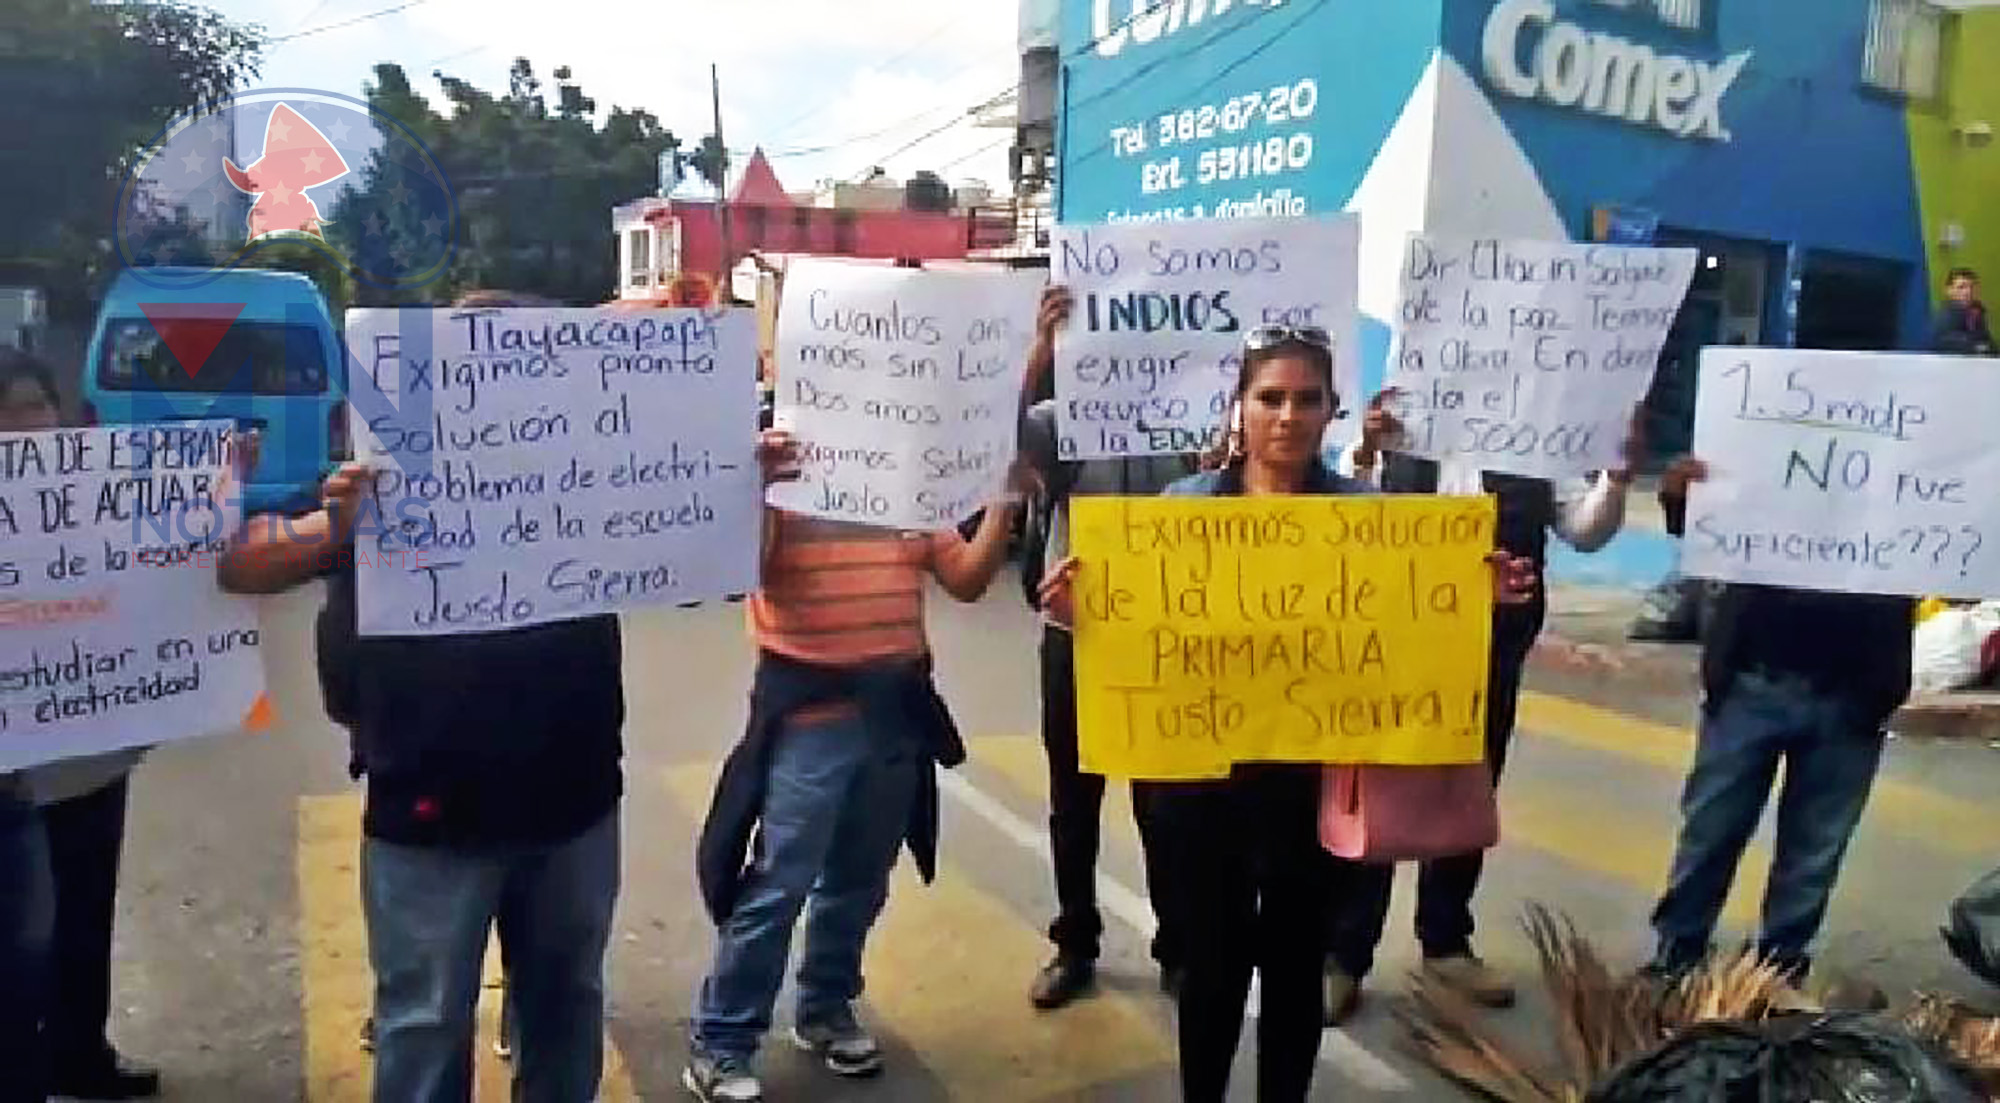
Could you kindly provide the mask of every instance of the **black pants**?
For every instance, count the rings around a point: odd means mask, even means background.
[[[1322,1034],[1323,998],[1320,980],[1326,949],[1324,926],[1329,894],[1328,859],[1317,838],[1321,769],[1309,765],[1240,765],[1227,781],[1165,785],[1154,804],[1167,854],[1187,890],[1173,900],[1186,946],[1201,948],[1186,957],[1179,1004],[1179,1055],[1183,1098],[1190,1103],[1220,1103],[1225,1097],[1253,971],[1261,976],[1262,998],[1258,1030],[1256,1098],[1262,1103],[1299,1103],[1307,1098]]]
[[[51,1069],[94,1069],[111,1057],[106,1031],[110,1002],[110,960],[128,792],[128,779],[122,778],[98,791],[43,807],[41,811],[47,836],[55,900],[51,969],[52,985],[43,1032]]]
[[[1047,627],[1041,643],[1042,735],[1049,770],[1050,826],[1059,912],[1048,933],[1061,956],[1094,961],[1099,953],[1103,925],[1096,898],[1096,874],[1105,778],[1080,772],[1073,643],[1066,631]],[[1163,969],[1173,968],[1179,960],[1171,908],[1164,903],[1172,897],[1172,872],[1161,851],[1154,808],[1160,786],[1133,782],[1132,801],[1141,840],[1147,886],[1159,922],[1151,953]]]
[[[1344,973],[1358,980],[1369,972],[1388,917],[1395,867],[1391,864],[1364,864],[1333,858],[1337,890],[1331,910],[1331,957]],[[1483,850],[1421,863],[1415,929],[1427,959],[1469,954],[1475,927],[1471,903],[1483,872]],[[1507,611],[1496,617],[1489,663],[1488,704],[1486,715],[1486,753],[1496,786],[1503,771],[1517,715],[1519,697],[1527,658],[1542,625],[1539,608],[1517,612]]]

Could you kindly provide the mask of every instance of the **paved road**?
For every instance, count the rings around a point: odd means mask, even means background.
[[[364,1100],[368,1064],[354,1041],[369,989],[354,877],[359,802],[344,773],[344,737],[321,716],[309,658],[311,593],[269,604],[266,646],[281,721],[271,734],[210,740],[157,752],[137,775],[125,885],[116,1035],[127,1049],[166,1067],[171,1101]],[[949,779],[943,876],[930,890],[901,881],[870,953],[868,1011],[892,1045],[887,1079],[855,1089],[836,1085],[802,1057],[773,1048],[765,1065],[771,1098],[806,1100],[1152,1100],[1173,1098],[1170,1018],[1144,957],[1145,906],[1128,804],[1113,801],[1104,872],[1110,938],[1103,995],[1055,1016],[1033,1014],[1025,999],[1051,903],[1043,830],[1046,783],[1035,733],[1033,627],[1009,582],[981,606],[935,606],[934,633],[944,684],[971,739],[972,763]],[[737,608],[721,606],[634,616],[628,622],[629,759],[624,893],[610,967],[614,1008],[606,1099],[677,1099],[688,997],[707,960],[710,934],[693,899],[690,844],[713,768],[741,725],[750,659]],[[1483,896],[1484,950],[1499,963],[1525,971],[1529,953],[1512,920],[1526,899],[1558,903],[1616,953],[1636,958],[1643,946],[1644,915],[1668,857],[1692,698],[1598,676],[1545,680],[1524,704],[1524,737],[1505,792],[1507,834]],[[1966,984],[1935,946],[1942,902],[2000,857],[2000,754],[1983,746],[1898,745],[1836,902],[1830,960],[1895,987]],[[1452,1099],[1455,1093],[1401,1056],[1391,1010],[1411,953],[1404,899],[1373,1004],[1349,1033],[1328,1033],[1317,1099]],[[502,1068],[482,1057],[482,1099],[504,1099]],[[1525,1039],[1537,1038],[1539,1011],[1531,1005],[1508,1015]],[[1738,925],[1754,915],[1754,893],[1740,893],[1729,912]]]

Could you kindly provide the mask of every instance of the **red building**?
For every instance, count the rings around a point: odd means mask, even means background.
[[[784,188],[761,150],[755,152],[726,203],[729,219],[729,256],[724,258],[722,202],[646,199],[616,208],[612,218],[620,243],[621,298],[662,298],[676,277],[699,275],[713,279],[753,253],[802,254],[890,260],[956,260],[1011,244],[1015,231],[1013,215],[1006,208],[977,208],[948,213],[815,206],[798,203]]]

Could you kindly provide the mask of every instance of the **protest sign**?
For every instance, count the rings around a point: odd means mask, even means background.
[[[507,629],[655,604],[701,601],[754,588],[761,518],[756,460],[755,324],[749,310],[486,309],[358,309],[349,312],[350,396],[359,453],[377,472],[372,498],[357,521],[360,630],[364,636],[430,635]]]
[[[1619,467],[1634,408],[1648,392],[1668,332],[1692,281],[1698,251],[1530,241],[1448,239],[1413,233],[1401,272],[1401,298],[1389,357],[1387,383],[1401,392],[1392,408],[1406,425],[1405,449],[1420,456],[1526,476],[1556,478]]]
[[[2000,418],[2000,380],[1983,361],[1956,357],[1726,347],[1702,352],[1693,448],[1709,464],[1709,478],[1692,488],[1680,562],[1685,573],[1717,580],[1858,593],[2000,599],[2000,503],[1990,493],[2000,482],[2000,453],[1991,442]]]
[[[220,591],[213,572],[236,523],[236,504],[227,484],[229,424],[192,421],[173,425],[83,429],[0,436],[0,772],[122,748],[217,733],[244,719],[264,690],[256,605]]]
[[[1495,507],[1486,497],[1078,498],[1072,503],[1073,543],[1082,566],[1075,589],[1078,712],[1083,769],[1108,776],[1163,780],[1220,777],[1238,762],[1462,764],[1484,759],[1484,700],[1493,582],[1485,559],[1493,547]]]
[[[802,443],[802,478],[772,487],[768,498],[774,506],[812,516],[900,529],[935,530],[951,527],[982,508],[1002,490],[1015,450],[1021,383],[1044,276],[1026,271],[929,271],[833,262],[798,262],[786,274],[778,327],[778,418]]]
[[[1360,405],[1356,299],[1359,227],[1351,216],[1303,219],[1231,219],[1057,227],[1053,243],[1054,280],[1074,293],[1076,309],[1057,339],[1055,378],[1060,455],[1067,459],[1204,451],[1218,440],[1240,370],[1245,336],[1260,325],[1324,329],[1334,343],[1335,387],[1349,410]]]

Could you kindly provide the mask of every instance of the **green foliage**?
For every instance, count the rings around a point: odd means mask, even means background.
[[[608,222],[613,206],[655,192],[659,155],[680,150],[680,141],[649,112],[615,106],[597,123],[597,103],[575,82],[568,66],[552,70],[553,89],[547,88],[526,58],[514,62],[505,94],[495,96],[457,77],[436,74],[445,102],[435,106],[414,88],[400,65],[379,64],[365,94],[375,112],[401,123],[431,152],[455,193],[461,213],[456,261],[443,283],[399,294],[366,286],[355,289],[362,304],[404,301],[445,301],[474,286],[528,292],[579,305],[605,301],[616,293],[616,253]],[[362,172],[362,185],[345,196],[330,218],[329,237],[351,249],[373,227],[417,252],[424,238],[410,208],[390,201],[380,165],[372,161]],[[387,122],[377,122],[386,139],[401,138]]]
[[[111,245],[120,186],[134,155],[171,120],[186,111],[210,106],[256,74],[263,31],[232,23],[207,10],[170,2],[93,2],[89,0],[5,0],[0,5],[0,161],[0,180],[6,180],[7,208],[0,220],[0,264],[15,272],[28,273],[51,290],[51,308],[61,315],[86,309],[89,289],[102,278],[114,256]]]

